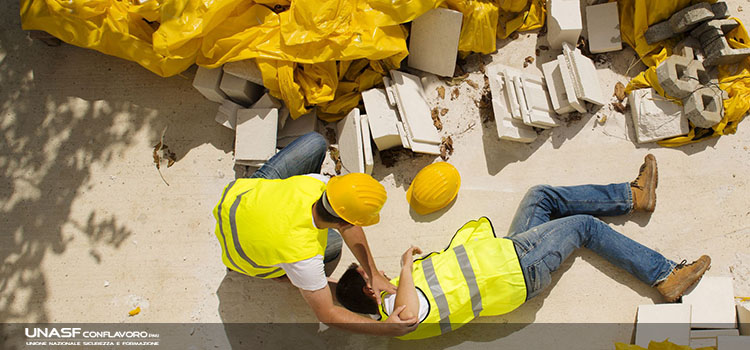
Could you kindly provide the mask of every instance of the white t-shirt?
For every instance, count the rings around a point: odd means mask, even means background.
[[[322,289],[327,286],[327,280],[324,269],[324,259],[323,255],[318,255],[301,261],[290,263],[285,263],[274,265],[282,268],[293,285],[303,290],[314,291]],[[329,177],[321,174],[306,174],[305,176],[313,177],[327,184]],[[312,223],[315,228],[314,219]]]
[[[417,293],[419,304],[419,310],[418,315],[419,323],[423,322],[426,318],[430,311],[429,303],[424,293],[421,289],[417,287]],[[387,315],[390,315],[393,311],[395,304],[396,294],[389,294],[384,297],[382,301]],[[379,320],[381,316],[377,315],[373,315],[373,318]]]

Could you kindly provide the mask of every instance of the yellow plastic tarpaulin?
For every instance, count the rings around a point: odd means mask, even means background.
[[[214,68],[233,61],[256,59],[263,76],[264,84],[274,96],[284,100],[294,119],[308,112],[308,106],[317,105],[322,119],[334,120],[343,116],[359,103],[359,93],[378,84],[389,69],[397,68],[409,52],[406,45],[407,31],[402,25],[441,5],[462,12],[464,16],[458,48],[463,52],[492,53],[496,48],[496,37],[504,38],[514,31],[536,29],[544,23],[544,7],[541,0],[301,0],[41,0],[21,0],[21,15],[23,28],[29,30],[43,30],[70,44],[91,49],[136,62],[155,73],[166,77],[180,73],[194,63],[209,68]]]
[[[642,60],[649,68],[631,80],[626,89],[627,93],[635,89],[652,87],[662,96],[666,96],[664,90],[659,84],[656,72],[656,67],[671,55],[673,47],[681,36],[651,45],[645,41],[644,35],[649,25],[668,19],[672,14],[683,8],[699,2],[686,0],[664,1],[632,0],[619,0],[618,5],[620,12],[621,32],[623,41],[633,47]],[[712,137],[735,133],[738,125],[750,108],[750,60],[746,59],[735,65],[719,66],[719,87],[728,93],[729,99],[723,100],[724,110],[724,116],[720,123],[709,129],[697,128],[691,125],[690,131],[687,135],[659,141],[660,145],[668,147],[676,147],[696,142]],[[750,48],[750,38],[744,26],[738,19],[733,19],[740,23],[739,27],[726,35],[729,45],[733,48]]]

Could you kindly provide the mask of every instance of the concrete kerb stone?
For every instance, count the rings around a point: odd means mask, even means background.
[[[688,58],[677,55],[672,55],[657,67],[656,72],[659,83],[662,87],[667,95],[680,99],[684,99],[697,89],[699,85],[697,70],[697,65],[691,65],[692,62],[699,62]]]
[[[649,27],[645,33],[644,36],[648,44],[652,44],[671,38],[675,34],[669,22],[670,21],[664,21],[655,24]]]
[[[687,97],[683,102],[683,114],[694,126],[702,128],[708,128],[712,127],[720,122],[723,116],[723,100],[724,94],[722,90],[714,86],[699,88]]]
[[[674,33],[681,33],[692,29],[696,25],[700,23],[714,18],[714,14],[711,5],[705,2],[702,2],[683,9],[673,14],[668,21],[671,28]]]

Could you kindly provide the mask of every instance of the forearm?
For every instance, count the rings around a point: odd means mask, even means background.
[[[377,274],[377,269],[364,233],[361,227],[357,226],[353,226],[341,231],[342,237],[352,253],[357,260],[368,275],[371,277]]]
[[[410,318],[418,315],[419,311],[419,301],[413,279],[412,272],[412,265],[403,265],[401,272],[397,289],[397,292],[395,300],[394,308],[403,305],[407,306],[402,313],[402,317],[406,318]]]
[[[387,336],[393,335],[390,328],[387,324],[365,317],[361,316],[343,308],[342,307],[334,306],[328,314],[319,318],[320,321],[330,326],[332,326],[349,331],[363,334]]]

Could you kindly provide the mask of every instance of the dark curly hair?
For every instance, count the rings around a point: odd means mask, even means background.
[[[376,301],[364,292],[364,288],[366,285],[366,281],[357,270],[358,265],[355,263],[350,266],[337,283],[336,291],[336,299],[347,309],[354,312],[366,314],[378,314],[378,307]]]

